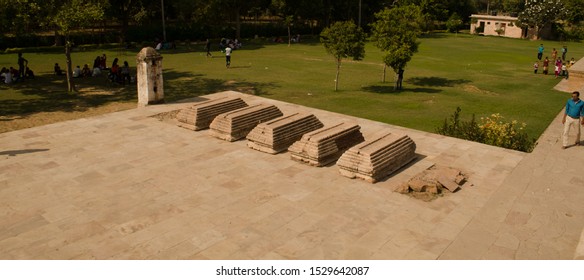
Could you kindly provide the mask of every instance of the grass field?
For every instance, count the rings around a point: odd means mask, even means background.
[[[387,82],[381,83],[382,70],[381,53],[371,44],[367,45],[364,61],[344,61],[341,72],[339,90],[334,92],[335,61],[316,40],[291,45],[275,44],[260,40],[244,42],[244,48],[233,52],[231,69],[226,69],[223,55],[215,50],[213,58],[206,58],[201,45],[162,51],[166,99],[172,101],[229,89],[237,90],[265,97],[431,132],[460,105],[464,118],[475,114],[480,117],[500,112],[506,119],[527,123],[527,131],[531,137],[538,137],[562,108],[569,95],[552,89],[560,81],[551,75],[533,74],[532,66],[536,58],[536,47],[543,42],[548,57],[553,47],[560,49],[564,43],[549,41],[532,41],[492,37],[444,34],[438,33],[421,38],[420,49],[406,69],[403,91],[393,92],[393,75],[388,69]],[[0,86],[0,115],[9,116],[27,115],[45,111],[73,112],[111,103],[136,103],[136,86],[123,87],[110,84],[103,78],[80,79],[80,94],[74,95],[63,92],[66,87],[63,79],[51,75],[55,61],[64,66],[64,56],[61,52],[46,51],[35,53],[26,51],[24,55],[39,77],[20,84]],[[115,56],[134,65],[137,50],[122,51],[114,49],[90,49],[73,53],[74,65],[91,64],[96,55],[106,52],[109,65]],[[580,43],[568,43],[568,57],[579,59],[584,55],[584,45]],[[13,54],[0,54],[0,66],[16,66],[17,55]]]

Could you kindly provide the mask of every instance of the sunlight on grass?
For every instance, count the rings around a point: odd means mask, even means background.
[[[162,50],[166,101],[173,101],[225,90],[236,90],[265,97],[365,118],[421,130],[432,132],[459,106],[466,117],[474,114],[478,117],[499,113],[507,119],[527,123],[526,130],[531,137],[538,137],[562,108],[569,95],[552,89],[559,81],[551,75],[534,75],[531,68],[536,56],[536,49],[540,42],[503,38],[461,35],[438,34],[421,40],[420,50],[406,68],[403,91],[393,91],[393,73],[388,69],[386,83],[381,83],[382,74],[381,53],[371,44],[366,45],[366,58],[360,62],[343,61],[339,82],[339,92],[334,91],[335,62],[316,40],[293,45],[273,44],[265,40],[244,41],[244,48],[233,52],[231,69],[226,69],[224,57],[214,45],[213,58],[204,56],[204,45],[181,46],[176,50]],[[114,102],[136,102],[136,87],[112,85],[103,77],[78,80],[81,94],[66,94],[64,78],[51,75],[55,61],[64,66],[64,54],[52,52],[40,53],[24,53],[39,78],[19,84],[0,86],[0,109],[3,115],[14,115],[56,110],[75,110],[66,104],[72,100],[98,106]],[[109,49],[74,52],[73,65],[91,64],[96,54],[107,53],[109,65],[115,56],[135,66],[135,54],[140,50],[124,51]],[[584,45],[580,43],[569,43],[569,57],[581,58],[584,54]],[[0,66],[15,66],[16,54],[1,54]],[[116,92],[112,95],[93,95],[83,92],[84,88]],[[564,43],[544,41],[546,49],[561,47]]]

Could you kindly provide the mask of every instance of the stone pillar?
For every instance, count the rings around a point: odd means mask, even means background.
[[[162,56],[151,47],[145,47],[137,54],[137,79],[138,101],[138,106],[146,106],[152,104],[164,103],[163,77],[162,74]]]

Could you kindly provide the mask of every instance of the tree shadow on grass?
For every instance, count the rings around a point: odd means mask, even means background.
[[[470,80],[462,79],[453,80],[440,77],[413,77],[406,80],[407,83],[419,86],[424,86],[447,87],[451,87],[462,84],[470,83],[471,81]]]
[[[263,83],[257,82],[214,79],[206,78],[201,74],[195,74],[188,72],[180,72],[169,69],[164,72],[165,101],[176,101],[184,99],[218,92],[231,90],[259,96],[266,96],[270,95],[269,90],[272,89],[280,87],[273,83]]]
[[[439,32],[426,32],[428,33],[423,33],[418,37],[423,38],[444,38],[448,37],[448,35],[447,33]]]
[[[123,86],[108,80],[105,76],[77,79],[75,81],[79,92],[69,94],[66,90],[67,86],[64,76],[44,75],[37,75],[36,79],[10,85],[18,94],[15,99],[0,98],[0,110],[3,122],[42,112],[82,112],[113,103],[133,102],[137,104],[137,88],[135,83]],[[180,72],[168,69],[163,72],[165,101],[172,102],[222,91],[232,90],[261,96],[269,95],[268,90],[279,87],[272,83],[261,83],[246,81],[239,81],[205,78],[203,74],[196,74],[189,72]],[[0,85],[0,90],[8,89],[8,86]]]
[[[391,94],[396,95],[409,93],[413,92],[420,93],[426,93],[433,94],[442,92],[442,90],[433,88],[425,88],[421,87],[415,88],[411,88],[406,85],[402,90],[395,90],[393,83],[385,85],[375,85],[362,87],[363,90],[367,92],[383,94]]]

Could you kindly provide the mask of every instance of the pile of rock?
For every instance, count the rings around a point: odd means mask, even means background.
[[[360,178],[372,183],[380,180],[391,174],[415,159],[415,152],[416,146],[413,140],[406,135],[402,135],[385,132],[369,141],[366,141],[351,148],[342,155],[337,162],[341,175],[351,178]]]
[[[276,106],[268,104],[257,104],[218,115],[212,122],[210,125],[210,135],[228,141],[232,142],[246,137],[251,130],[259,124],[266,121],[281,117],[283,114]]]
[[[178,126],[197,131],[208,128],[215,117],[221,114],[248,106],[240,97],[221,97],[216,99],[206,101],[198,103],[190,107],[183,109],[177,114],[177,119],[180,122]]]
[[[348,149],[364,141],[364,137],[360,131],[360,125],[349,123],[340,123],[335,125],[323,128],[304,134],[301,139],[289,147],[288,151],[290,151],[292,159],[315,166],[323,166],[335,161]]]
[[[249,148],[272,154],[276,154],[287,150],[292,144],[300,139],[304,134],[318,129],[324,126],[321,121],[312,114],[300,113],[295,113],[293,114],[277,118],[257,125],[247,136],[247,144]]]
[[[433,166],[428,169],[415,176],[408,181],[397,188],[396,191],[405,194],[410,194],[415,197],[430,200],[443,193],[445,189],[449,192],[457,192],[467,181],[467,176],[463,174],[460,170],[448,167],[439,167]]]

